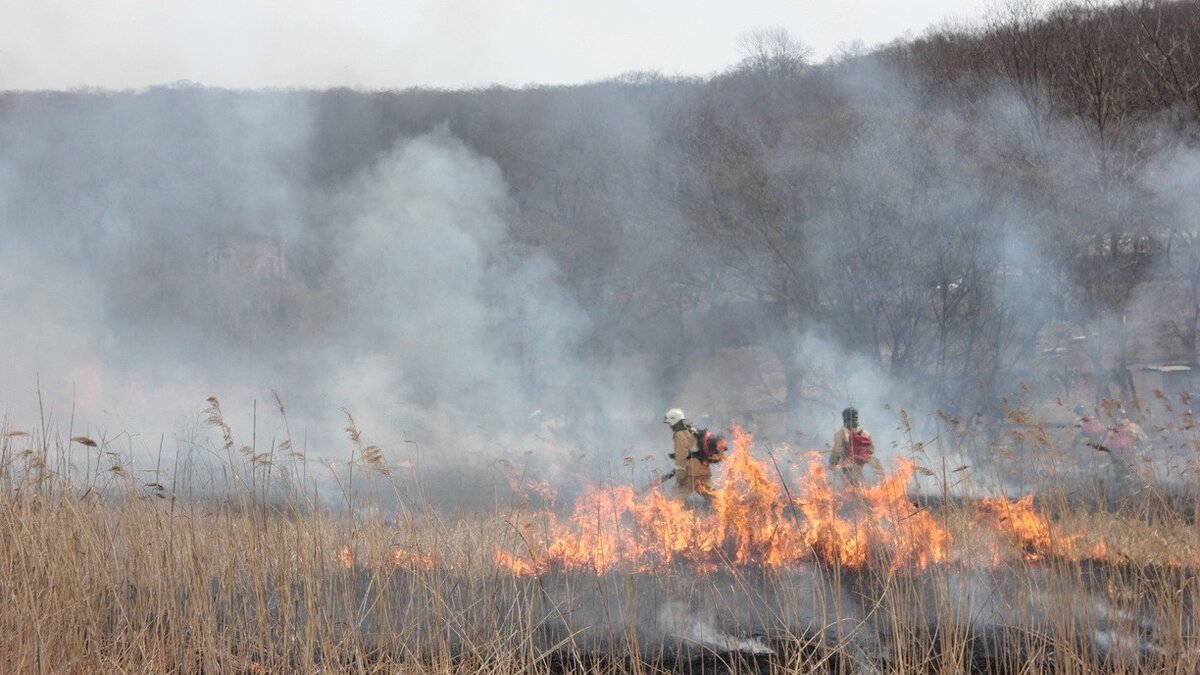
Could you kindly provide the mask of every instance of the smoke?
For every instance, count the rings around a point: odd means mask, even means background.
[[[710,648],[722,653],[735,652],[742,652],[750,654],[770,654],[774,652],[760,637],[741,638],[724,633],[713,624],[713,618],[703,616],[679,602],[667,602],[658,607],[657,626],[667,637],[688,644]]]
[[[315,185],[303,168],[313,153],[312,110],[292,97],[215,95],[231,107],[189,92],[153,91],[146,102],[119,97],[91,99],[100,112],[73,116],[49,97],[21,97],[0,121],[6,148],[0,198],[6,247],[0,252],[0,284],[6,297],[22,300],[0,308],[7,358],[2,367],[8,424],[32,426],[39,415],[102,441],[125,433],[138,440],[122,448],[143,464],[157,453],[161,438],[191,439],[206,397],[216,394],[240,444],[267,452],[290,432],[272,397],[277,391],[284,401],[295,448],[303,447],[314,460],[344,461],[350,450],[340,407],[350,410],[363,433],[389,450],[393,463],[418,450],[424,467],[489,470],[497,458],[523,451],[531,441],[531,410],[556,408],[534,392],[582,387],[590,370],[575,355],[590,320],[562,289],[554,262],[509,240],[509,190],[497,166],[442,129],[400,141],[369,165],[330,187]],[[567,465],[566,444],[542,445],[541,468],[550,473]],[[201,102],[173,121],[156,97]],[[98,139],[137,133],[142,135],[106,144]],[[121,120],[127,105],[141,116]]]
[[[800,433],[776,438],[803,447],[827,447],[843,406],[857,406],[883,457],[911,456],[927,467],[966,467],[996,490],[1035,490],[1037,477],[1021,470],[1022,462],[1000,462],[988,445],[1015,446],[1019,454],[1030,450],[1011,440],[1031,431],[1006,418],[1009,408],[1030,411],[1056,445],[1070,446],[1072,414],[1060,401],[1140,398],[1145,410],[1154,385],[1122,375],[1124,366],[1176,353],[1161,339],[1163,319],[1180,316],[1182,303],[1164,308],[1163,298],[1186,284],[1167,282],[1166,256],[1135,258],[1136,241],[1177,242],[1172,261],[1188,253],[1187,241],[1192,201],[1186,138],[1159,118],[1130,122],[1119,140],[1099,139],[1087,121],[1063,116],[1050,120],[1002,82],[933,83],[875,57],[854,60],[813,77],[807,93],[819,103],[798,96],[793,105],[815,107],[813,115],[783,118],[801,128],[792,131],[770,106],[726,101],[709,113],[720,120],[715,131],[738,134],[767,168],[763,201],[785,214],[784,235],[738,264],[755,269],[781,268],[771,278],[795,279],[793,288],[812,288],[810,298],[781,283],[767,290],[783,298],[774,311],[785,317],[784,302],[797,302],[796,339],[783,356],[760,350],[756,370],[793,370],[803,385],[792,405]],[[1099,239],[1117,232],[1123,248],[1089,259]],[[788,227],[800,231],[800,265],[789,257]],[[738,245],[749,249],[762,226],[751,218]],[[1100,467],[1090,450],[1073,457],[1083,469]],[[960,441],[967,430],[979,430],[975,452]],[[1146,413],[1145,425],[1172,422]],[[1092,353],[1100,354],[1104,369],[1094,368]]]
[[[334,338],[339,353],[351,356],[343,362],[336,356],[331,368],[338,371],[332,397],[355,409],[372,411],[364,423],[369,428],[389,430],[389,420],[401,420],[410,435],[464,445],[463,453],[515,432],[539,402],[527,394],[552,377],[578,375],[583,367],[574,360],[574,348],[588,326],[586,315],[560,289],[554,264],[537,253],[515,249],[506,241],[507,188],[495,164],[478,156],[444,130],[403,143],[336,197],[337,211],[347,219],[337,236],[346,238],[335,253],[334,272],[348,292],[346,312]]]
[[[666,464],[661,410],[678,405],[703,426],[753,425],[761,439],[803,450],[827,447],[844,406],[858,407],[883,459],[911,455],[926,465],[987,466],[991,453],[970,456],[954,436],[977,420],[1000,423],[1006,406],[1030,405],[1042,419],[1069,426],[1069,412],[1047,401],[1097,398],[1074,373],[1087,366],[1086,348],[1122,329],[1115,316],[1136,316],[1150,301],[1095,276],[1076,253],[1092,236],[1132,213],[1134,226],[1172,221],[1194,233],[1189,181],[1199,163],[1151,119],[1139,133],[1155,140],[1136,177],[1115,187],[1097,179],[1096,144],[1078,124],[1059,121],[1048,134],[1017,93],[998,85],[967,103],[926,92],[922,81],[867,57],[833,65],[785,93],[812,116],[771,120],[782,108],[753,96],[723,97],[762,85],[734,72],[712,81],[613,82],[573,91],[476,92],[482,111],[415,92],[397,97],[165,89],[125,94],[7,94],[0,109],[0,234],[0,290],[21,301],[0,308],[7,360],[0,365],[9,424],[27,426],[45,410],[77,431],[107,439],[128,432],[134,454],[155,455],[162,439],[192,439],[206,396],[217,394],[240,443],[268,449],[287,436],[312,457],[340,463],[351,453],[341,406],[393,462],[474,474],[470,487],[494,486],[496,460],[561,479],[626,477],[639,482]],[[692,199],[705,186],[695,147],[727,136],[779,197],[786,263],[771,249],[733,258],[729,242],[757,246],[734,227],[717,237],[702,236],[706,214]],[[805,287],[809,305],[791,314],[778,296]],[[713,189],[713,211],[724,212],[736,190]],[[561,165],[532,168],[534,144]],[[286,403],[288,424],[274,407],[272,390]],[[680,117],[712,123],[698,132]]]

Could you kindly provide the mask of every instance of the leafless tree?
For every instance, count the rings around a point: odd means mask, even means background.
[[[743,57],[738,67],[743,70],[760,76],[783,79],[792,78],[800,74],[808,64],[813,54],[811,48],[795,38],[783,27],[772,27],[755,30],[745,33],[738,38],[738,45]]]

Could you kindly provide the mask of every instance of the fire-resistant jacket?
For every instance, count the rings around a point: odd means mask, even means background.
[[[838,466],[849,457],[849,429],[843,425],[835,433],[833,441],[833,445],[829,460],[830,466]],[[859,427],[860,431],[870,438],[870,434],[865,428]]]
[[[677,477],[682,475],[695,478],[712,476],[711,468],[696,458],[688,458],[688,455],[697,449],[695,433],[688,427],[674,432],[674,451]]]

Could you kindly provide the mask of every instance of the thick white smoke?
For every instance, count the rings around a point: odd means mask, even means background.
[[[575,378],[584,372],[572,353],[588,319],[560,289],[554,264],[536,253],[513,250],[507,240],[507,188],[496,164],[475,154],[443,130],[402,144],[336,197],[337,213],[346,220],[337,233],[335,273],[345,281],[347,312],[337,327],[334,343],[339,351],[332,360],[334,387],[326,401],[363,411],[365,427],[393,432],[401,428],[413,436],[459,447],[462,454],[478,452],[499,439],[509,441],[539,402],[529,393],[552,378]],[[439,449],[454,454],[453,446]]]
[[[168,453],[214,433],[196,429],[207,395],[218,395],[237,442],[266,452],[287,433],[271,393],[276,390],[287,404],[294,444],[316,461],[343,462],[350,454],[340,407],[352,411],[361,430],[399,465],[416,449],[424,466],[491,469],[496,459],[537,447],[544,472],[564,468],[568,445],[536,441],[535,407],[555,411],[554,387],[573,391],[591,385],[574,349],[589,320],[561,288],[551,260],[510,243],[508,189],[498,167],[443,130],[398,143],[371,166],[325,194],[311,190],[300,172],[285,164],[310,152],[304,113],[279,130],[280,110],[247,102],[233,110],[234,130],[223,128],[220,115],[196,117],[217,127],[201,131],[203,141],[172,139],[184,156],[174,157],[157,147],[104,149],[90,166],[54,159],[36,133],[9,153],[0,196],[7,244],[0,253],[0,289],[15,301],[0,308],[6,358],[0,369],[8,424],[15,429],[40,425],[39,416],[100,441],[126,435],[119,450],[141,464],[156,456],[164,438]],[[222,245],[264,241],[283,252],[286,280],[277,286],[205,263]],[[289,294],[305,294],[292,316],[275,317],[279,332],[266,332],[260,317]],[[56,200],[35,183],[38,170],[52,171],[64,194]],[[15,114],[8,119],[8,138],[38,125]],[[304,276],[315,259],[325,266],[306,287]]]

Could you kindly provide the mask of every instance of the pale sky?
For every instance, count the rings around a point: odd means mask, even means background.
[[[708,75],[738,61],[738,36],[753,29],[780,26],[813,48],[819,61],[843,45],[859,41],[869,47],[949,21],[979,21],[995,0],[577,0],[336,0],[0,0],[0,90],[90,87],[125,89],[187,80],[206,85],[240,88],[349,86],[370,89],[578,83],[611,77],[631,71],[656,70],[669,75]]]

